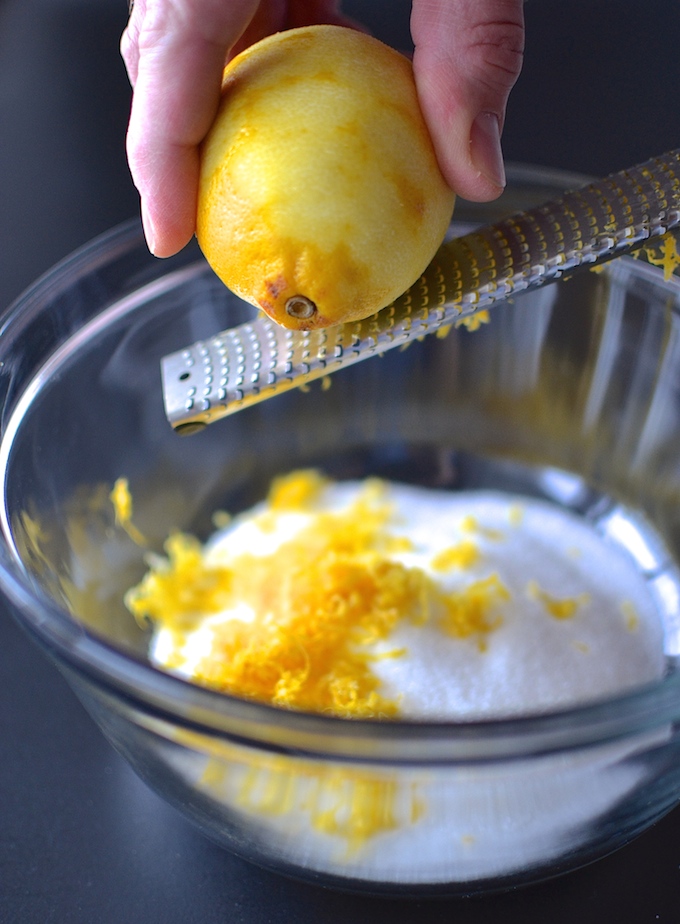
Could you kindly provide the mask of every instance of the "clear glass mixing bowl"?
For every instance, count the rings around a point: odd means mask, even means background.
[[[496,307],[490,324],[473,333],[461,328],[336,373],[331,388],[291,392],[232,416],[187,439],[178,438],[164,418],[159,371],[160,357],[249,318],[254,311],[223,289],[191,246],[171,261],[150,258],[136,222],[110,231],[54,268],[5,312],[0,339],[2,522],[0,586],[21,623],[55,661],[104,732],[146,781],[212,838],[246,858],[285,873],[345,888],[382,892],[467,894],[529,882],[573,868],[620,847],[673,807],[680,797],[679,593],[676,567],[680,554],[680,288],[649,266],[629,258]],[[398,480],[459,490],[489,486],[547,499],[589,520],[610,541],[622,546],[648,582],[665,621],[666,675],[662,681],[616,699],[570,710],[503,721],[439,723],[356,721],[285,711],[202,689],[153,668],[147,659],[148,633],[134,623],[121,598],[145,571],[142,551],[115,523],[108,495],[117,477],[129,478],[136,504],[135,523],[156,550],[174,528],[208,537],[214,509],[243,510],[262,497],[272,475],[313,464],[340,478],[377,474]],[[512,212],[578,184],[576,178],[516,167],[504,198],[486,207],[460,204],[455,217],[461,227]]]

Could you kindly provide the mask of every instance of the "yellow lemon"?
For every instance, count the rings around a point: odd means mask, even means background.
[[[419,278],[446,234],[455,198],[441,174],[417,98],[411,64],[407,58],[370,36],[338,26],[313,26],[274,34],[244,51],[226,66],[220,110],[202,148],[197,224],[197,239],[211,267],[230,289],[286,327],[305,330],[320,328],[369,316],[392,301]]]

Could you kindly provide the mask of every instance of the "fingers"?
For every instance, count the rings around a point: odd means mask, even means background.
[[[199,145],[214,120],[219,101],[222,72],[227,58],[269,34],[283,28],[319,23],[357,25],[339,12],[339,0],[136,0],[130,20],[121,40],[121,50],[134,91],[127,137],[128,163],[141,198],[143,226],[150,250],[158,256],[169,256],[183,247],[194,233],[199,170]]]
[[[245,29],[258,7],[258,0],[241,0],[237,4],[219,0],[136,0],[130,23],[120,45],[134,89],[127,139],[128,160],[133,179],[141,195],[143,224],[150,250],[158,256],[169,256],[187,243],[194,233],[199,166],[198,146],[213,121],[219,101],[222,72],[228,50]]]
[[[486,201],[498,197],[506,183],[500,140],[508,97],[521,69],[524,44],[523,0],[414,0],[411,21],[411,29],[415,47],[413,64],[420,103],[433,139],[442,171],[447,181],[459,195],[472,201]]]
[[[339,12],[339,0],[136,0],[129,24],[120,43],[134,92],[127,138],[128,162],[142,201],[142,218],[149,247],[157,256],[169,256],[185,245],[194,233],[199,169],[198,147],[212,123],[218,107],[223,66],[229,54],[277,29],[319,22],[357,25]],[[414,0],[411,25],[415,45],[414,68],[420,100],[446,180],[462,197],[480,201],[495,198],[505,185],[500,139],[507,98],[521,67],[523,44],[523,0]]]
[[[124,60],[130,81],[133,87],[136,81],[138,62],[138,45],[139,23],[144,19],[146,4],[146,0],[136,0],[132,8],[129,20],[121,39],[121,53]]]

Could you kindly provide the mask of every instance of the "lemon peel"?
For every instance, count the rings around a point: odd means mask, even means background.
[[[202,146],[197,216],[197,239],[208,261],[220,279],[240,297],[266,311],[279,325],[307,331],[368,317],[394,300],[419,279],[444,238],[456,198],[444,179],[419,104],[411,62],[406,57],[369,35],[340,26],[318,25],[282,32],[263,39],[234,58],[225,68],[220,109]]]

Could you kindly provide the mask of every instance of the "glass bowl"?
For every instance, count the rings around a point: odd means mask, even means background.
[[[243,410],[184,440],[173,432],[163,413],[159,366],[162,356],[252,317],[254,311],[221,286],[193,246],[166,262],[149,257],[137,222],[111,230],[54,268],[5,312],[0,340],[2,523],[0,585],[20,623],[54,660],[107,737],[148,783],[210,837],[245,858],[286,874],[346,889],[395,894],[466,894],[501,889],[568,871],[618,848],[668,812],[680,799],[679,553],[680,540],[680,285],[644,262],[627,258],[498,306],[480,330],[456,329],[336,373],[329,390],[316,384]],[[208,537],[214,510],[244,511],[263,496],[273,475],[313,465],[340,479],[372,475],[459,491],[487,487],[544,499],[585,519],[626,554],[648,584],[664,621],[666,670],[662,680],[605,702],[513,719],[461,722],[350,720],[284,710],[200,688],[152,667],[147,656],[149,633],[135,623],[123,604],[123,593],[145,573],[144,553],[115,523],[109,492],[118,477],[128,478],[135,500],[135,523],[156,550],[174,528]],[[580,178],[516,166],[502,200],[479,207],[459,202],[455,221],[461,230],[544,200],[580,183]]]

